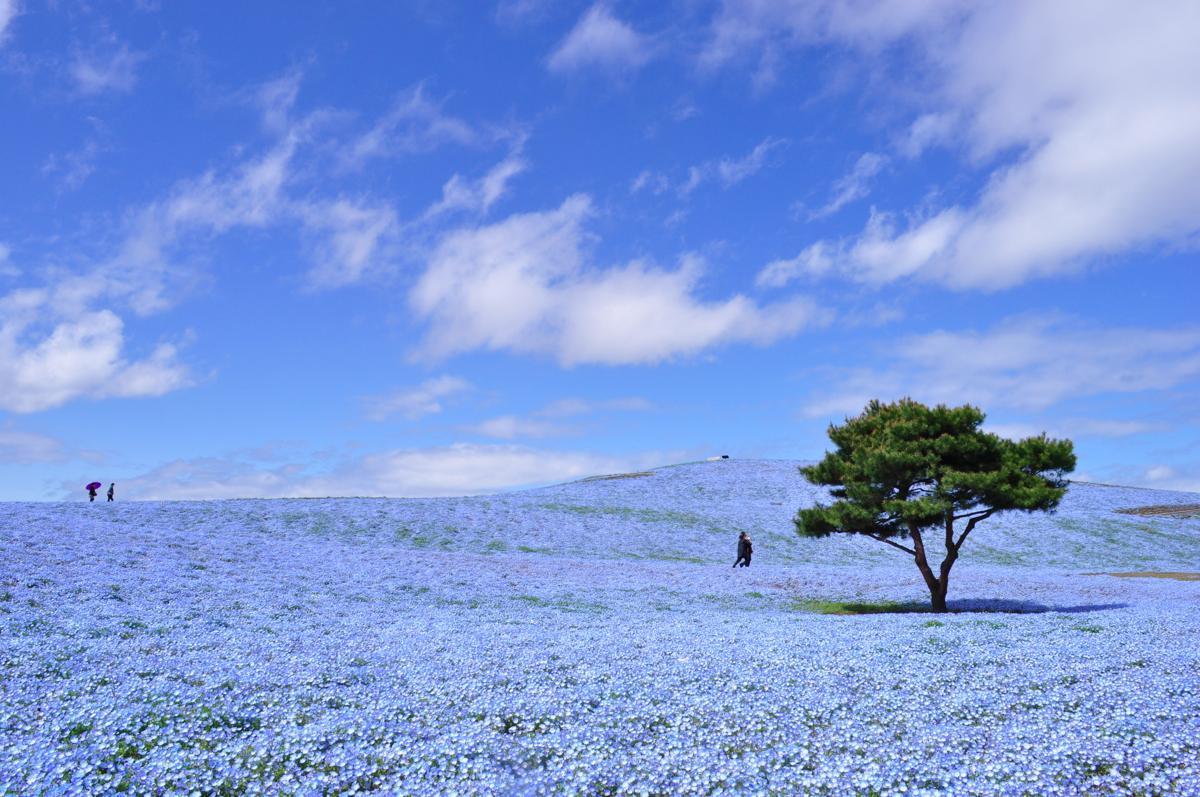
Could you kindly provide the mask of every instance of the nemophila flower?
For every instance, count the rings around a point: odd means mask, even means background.
[[[558,487],[507,496],[439,501],[239,502],[125,505],[103,518],[73,506],[23,505],[1,522],[0,649],[0,794],[95,794],[125,788],[136,792],[565,794],[596,792],[845,794],[848,786],[883,794],[1200,794],[1196,586],[1180,582],[1122,582],[1079,572],[1130,567],[1180,569],[1197,553],[1197,523],[1128,521],[1111,508],[1149,502],[1135,491],[1076,488],[1036,535],[998,530],[977,563],[965,559],[957,587],[965,605],[1040,610],[950,614],[931,627],[922,613],[831,618],[796,610],[808,598],[905,601],[920,596],[906,565],[853,545],[808,547],[784,533],[795,505],[811,497],[789,467],[750,462],[741,488],[700,469],[666,469],[653,477]],[[759,544],[754,569],[733,579],[725,564],[731,529],[750,528]],[[1140,529],[1163,544],[1149,551],[1117,535]],[[719,497],[702,505],[695,487]],[[1035,536],[1033,548],[1004,546]]]

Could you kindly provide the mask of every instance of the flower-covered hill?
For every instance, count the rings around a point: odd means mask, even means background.
[[[794,508],[817,497],[788,462],[729,461],[686,465],[490,497],[418,500],[356,499],[0,505],[0,796],[131,794],[312,795],[363,794],[465,795],[642,794],[978,795],[1200,795],[1200,582],[1101,575],[1097,570],[1196,570],[1200,521],[1115,515],[1113,508],[1196,501],[1196,497],[1075,484],[1058,516],[1007,519],[972,540],[975,556],[958,565],[948,614],[936,616],[886,604],[884,614],[824,615],[822,603],[922,601],[925,589],[905,556],[871,541],[798,540],[789,528]],[[751,569],[731,569],[735,531],[753,533],[757,552]]]
[[[756,563],[842,565],[896,562],[902,554],[872,541],[837,537],[820,540],[801,539],[794,533],[792,519],[797,509],[821,499],[826,494],[801,478],[795,461],[730,459],[673,465],[639,473],[606,475],[534,490],[487,496],[441,499],[340,499],[252,500],[119,504],[96,513],[50,504],[26,505],[23,512],[47,530],[67,524],[120,524],[130,520],[150,531],[158,524],[174,528],[233,529],[276,536],[339,537],[420,550],[468,553],[522,553],[578,559],[610,559],[715,563],[734,560],[736,533],[747,530],[755,541]],[[1199,503],[1195,494],[1074,482],[1055,514],[1004,514],[982,523],[964,550],[967,562],[1005,566],[1063,569],[1194,569],[1200,558],[1200,519],[1145,517],[1116,513],[1116,509],[1148,505]]]

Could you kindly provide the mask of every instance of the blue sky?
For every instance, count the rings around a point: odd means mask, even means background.
[[[817,458],[826,447],[825,429],[877,397],[981,405],[993,430],[1016,437],[1044,431],[1076,441],[1081,479],[1200,490],[1200,275],[1200,7],[1194,3],[786,1],[569,2],[284,4],[0,2],[0,499],[80,499],[85,481],[115,481],[126,499],[305,495],[441,495],[491,491],[711,456]]]

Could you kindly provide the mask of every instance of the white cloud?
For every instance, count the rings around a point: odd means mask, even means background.
[[[14,277],[19,276],[21,272],[10,260],[11,254],[11,248],[2,242],[0,242],[0,277]]]
[[[780,287],[803,275],[819,276],[825,273],[833,267],[834,261],[826,244],[819,242],[808,247],[795,257],[788,259],[778,259],[767,264],[756,277],[756,284],[760,287]]]
[[[430,497],[477,494],[568,481],[592,475],[642,469],[668,461],[656,454],[615,457],[581,452],[540,450],[516,445],[485,445],[460,443],[444,447],[387,451],[343,462],[328,473],[315,473],[306,465],[288,464],[270,468],[236,459],[215,457],[175,461],[120,483],[124,495],[137,499],[176,500],[197,499],[350,496]]]
[[[590,400],[575,398],[559,399],[548,404],[537,413],[546,417],[573,417],[603,412],[639,412],[653,409],[653,403],[644,398],[633,396],[604,400]]]
[[[489,437],[508,440],[520,438],[539,438],[577,433],[579,428],[563,425],[562,420],[600,413],[645,411],[651,409],[653,405],[645,399],[637,397],[628,397],[608,400],[593,401],[576,398],[561,399],[550,403],[526,417],[514,415],[502,415],[465,428],[465,430]]]
[[[541,438],[567,434],[573,430],[560,424],[531,418],[524,418],[513,415],[504,415],[488,419],[476,424],[464,427],[464,430],[487,437],[505,440],[511,440],[521,438]]]
[[[18,464],[27,464],[47,462],[63,462],[70,459],[61,441],[56,438],[36,433],[18,430],[10,425],[0,426],[0,461]]]
[[[60,188],[65,191],[72,191],[80,187],[94,172],[96,159],[104,148],[96,137],[90,137],[79,147],[61,154],[53,153],[48,157],[41,170],[43,175],[55,178]]]
[[[411,421],[425,416],[443,412],[443,400],[471,389],[471,384],[463,379],[448,375],[444,375],[426,381],[416,387],[396,391],[386,396],[374,397],[367,400],[368,417],[374,420],[382,420],[397,413]]]
[[[1186,464],[1158,464],[1147,467],[1134,477],[1131,481],[1137,484],[1158,489],[1200,493],[1200,468],[1197,468],[1193,461]]]
[[[926,56],[921,70],[923,106],[904,147],[910,154],[936,142],[954,143],[980,165],[994,164],[977,200],[935,209],[901,225],[884,213],[859,236],[836,246],[839,268],[855,279],[876,284],[909,277],[965,289],[999,289],[1039,277],[1068,272],[1103,257],[1141,247],[1184,243],[1200,226],[1200,87],[1199,6],[1190,0],[1167,0],[1152,4],[1019,1],[997,4],[918,2],[855,2],[763,3],[752,0],[726,0],[704,60],[713,67],[736,59],[739,52],[818,43],[848,44],[867,57],[903,39]]]
[[[298,144],[297,134],[289,134],[261,157],[246,159],[224,174],[211,170],[198,178],[180,181],[166,197],[129,212],[116,252],[101,263],[88,278],[76,281],[72,301],[82,305],[104,295],[120,298],[142,315],[162,311],[175,301],[173,288],[191,281],[191,274],[177,262],[183,244],[241,227],[266,227],[296,214],[284,191],[291,174],[292,160]]]
[[[581,18],[555,50],[547,62],[550,69],[557,72],[566,72],[588,67],[596,67],[621,70],[626,69],[636,69],[644,65],[653,56],[653,47],[650,40],[613,15],[604,3],[595,3]]]
[[[424,86],[419,84],[397,98],[388,112],[366,132],[359,136],[344,149],[341,156],[342,166],[349,169],[359,169],[372,159],[431,151],[445,144],[474,145],[485,139],[485,135],[463,120],[444,113],[440,104],[426,97]]]
[[[496,9],[496,15],[497,21],[504,25],[518,26],[545,15],[547,11],[556,5],[552,0],[500,0]]]
[[[871,398],[888,400],[908,395],[926,402],[971,403],[987,408],[998,407],[1039,410],[1064,402],[1104,394],[1136,393],[1167,389],[1200,378],[1200,329],[1093,328],[1058,319],[1019,317],[1007,321],[984,333],[939,331],[900,339],[885,355],[896,365],[881,369],[864,368],[844,373],[836,390],[812,401],[805,410],[814,417],[858,413]]]
[[[7,29],[12,20],[16,18],[20,11],[20,7],[17,0],[0,0],[0,44],[4,44]]]
[[[123,321],[109,309],[91,310],[59,305],[55,291],[48,289],[24,289],[0,297],[0,409],[24,414],[56,407],[78,398],[158,396],[192,383],[187,369],[177,361],[177,349],[171,344],[160,344],[145,358],[131,361],[124,356]]]
[[[888,162],[888,157],[875,153],[868,152],[859,157],[851,171],[838,180],[834,185],[834,195],[826,205],[811,214],[811,218],[817,218],[833,214],[849,203],[864,197],[869,193],[869,183]]]
[[[392,205],[364,198],[323,198],[299,194],[294,188],[297,152],[308,136],[304,123],[289,128],[272,147],[263,154],[243,160],[225,171],[210,170],[198,178],[180,181],[164,199],[148,204],[131,214],[119,250],[103,267],[108,277],[97,282],[125,292],[137,312],[156,312],[170,305],[168,282],[185,279],[177,262],[180,251],[199,239],[241,228],[262,228],[288,224],[299,226],[313,264],[307,275],[307,287],[318,289],[338,288],[388,271],[402,225]]]
[[[456,230],[443,237],[409,297],[415,315],[431,325],[419,353],[432,359],[477,349],[549,354],[565,365],[585,363],[618,364],[652,363],[732,342],[770,343],[821,320],[822,314],[804,298],[762,307],[739,295],[722,301],[706,302],[696,295],[703,266],[697,258],[686,256],[676,270],[668,271],[637,261],[604,270],[586,262],[584,222],[591,212],[590,198],[575,194],[553,211],[513,215],[497,224]]]
[[[260,84],[254,88],[252,94],[253,102],[260,110],[263,126],[267,131],[282,134],[291,126],[291,114],[298,96],[303,74],[300,69],[294,68],[279,77]]]
[[[453,175],[443,186],[441,199],[427,210],[425,215],[427,219],[445,213],[459,210],[478,213],[486,213],[494,203],[504,196],[508,190],[508,183],[527,168],[528,164],[520,154],[518,148],[476,181],[470,181],[457,174]]]
[[[1018,439],[1045,433],[1053,437],[1082,438],[1120,438],[1168,430],[1167,425],[1140,420],[1089,418],[1066,418],[1049,420],[1041,424],[1028,422],[1004,423],[986,423],[986,429],[1003,437]]]
[[[758,173],[763,167],[770,152],[785,143],[782,139],[768,137],[761,142],[747,155],[738,159],[725,158],[719,161],[715,166],[716,173],[723,185],[728,187]]]
[[[98,94],[111,91],[125,94],[136,86],[138,65],[146,58],[145,54],[132,51],[124,44],[119,44],[109,51],[102,53],[94,52],[87,54],[78,51],[74,57],[70,69],[78,91],[84,94]]]
[[[316,288],[334,288],[356,283],[373,273],[383,270],[392,262],[386,251],[399,230],[399,221],[393,208],[385,205],[374,205],[342,198],[330,201],[307,201],[295,203],[294,207],[307,232],[318,234],[313,256],[317,262],[308,274],[309,286]]]
[[[725,157],[719,160],[709,161],[689,168],[687,179],[676,188],[681,197],[689,196],[700,184],[715,177],[726,189],[756,174],[764,168],[771,151],[785,144],[787,140],[769,137],[761,142],[748,154],[740,158]]]
[[[630,185],[630,193],[638,193],[644,190],[647,190],[656,195],[661,194],[670,189],[670,181],[668,177],[661,173],[648,170],[642,170]]]

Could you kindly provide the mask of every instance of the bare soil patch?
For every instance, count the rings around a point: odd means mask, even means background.
[[[1200,572],[1169,572],[1147,571],[1136,571],[1132,572],[1123,572],[1097,573],[1101,575],[1106,575],[1124,578],[1156,578],[1183,581],[1200,581]]]
[[[1200,504],[1171,504],[1167,505],[1153,505],[1138,507],[1115,509],[1116,513],[1144,516],[1177,517],[1179,518],[1200,517]]]

